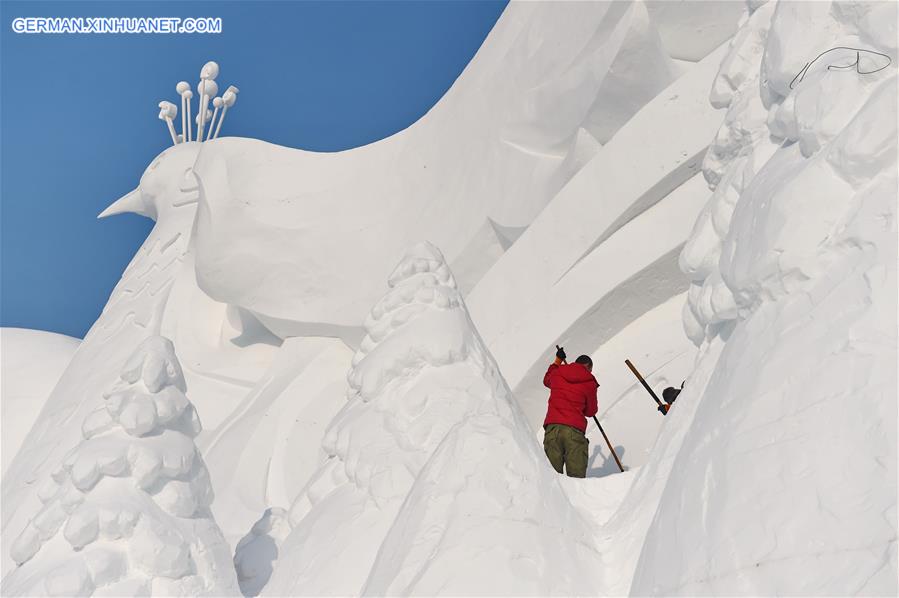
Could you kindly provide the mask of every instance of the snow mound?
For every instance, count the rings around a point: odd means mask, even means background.
[[[699,370],[712,370],[708,385],[677,400],[697,402],[689,427],[644,543],[631,588],[632,594],[726,594],[897,594],[896,263],[897,127],[895,3],[831,2],[784,2],[756,7],[736,37],[713,87],[711,101],[729,107],[726,118],[703,169],[714,190],[681,256],[681,267],[693,279],[684,313],[685,328],[701,349]],[[889,54],[893,64],[877,73],[871,54],[836,51],[811,64],[801,80],[795,76],[820,53],[840,45]]]
[[[462,421],[447,434],[415,483],[380,550],[362,594],[367,595],[500,595],[591,595],[600,587],[594,571],[599,554],[590,548],[593,544],[588,528],[571,504],[523,421],[485,410]]]
[[[185,394],[185,382],[171,341],[153,335],[142,342],[127,361],[118,380],[104,396],[104,404],[91,413],[82,424],[83,441],[70,452],[37,492],[43,507],[14,541],[10,552],[18,567],[3,579],[3,595],[85,596],[94,594],[217,595],[236,593],[237,587],[226,543],[210,512],[213,495],[207,470],[192,440],[202,429],[197,414]]]
[[[584,529],[536,444],[487,350],[474,329],[454,279],[438,249],[425,242],[412,248],[389,277],[390,290],[371,310],[349,379],[349,401],[328,428],[323,445],[328,456],[290,509],[291,532],[283,545],[275,571],[263,595],[391,593],[457,594],[461,592],[590,593],[596,585],[589,572],[589,550],[582,547]],[[477,575],[458,564],[473,543],[487,547]]]
[[[0,453],[2,460],[0,475],[5,474],[7,467],[24,440],[57,382],[81,343],[80,339],[45,331],[13,328],[1,328],[0,333],[0,424],[2,428]]]

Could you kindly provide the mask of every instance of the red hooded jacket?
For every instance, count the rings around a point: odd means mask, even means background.
[[[583,364],[574,363],[560,365],[555,363],[550,365],[544,377],[543,384],[551,390],[544,427],[551,424],[563,424],[585,432],[587,424],[585,417],[591,417],[596,414],[598,409],[597,398],[597,389],[599,385],[594,377]]]

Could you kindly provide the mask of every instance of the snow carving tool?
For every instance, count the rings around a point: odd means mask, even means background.
[[[669,405],[665,405],[658,397],[629,359],[625,359],[625,363],[642,385],[652,397],[658,405],[658,409],[663,415],[667,415]]]
[[[622,464],[609,439],[596,416],[594,414],[593,419],[600,431],[615,461],[621,472],[625,471]],[[559,350],[561,346],[556,345],[557,350]],[[563,360],[563,363],[568,364],[567,360]]]
[[[598,419],[594,414],[593,419],[600,431],[615,461],[621,472],[625,472],[623,466],[618,457]]]

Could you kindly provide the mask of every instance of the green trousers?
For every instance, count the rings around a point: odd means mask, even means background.
[[[587,469],[589,441],[581,431],[569,426],[558,424],[550,424],[545,428],[544,443],[544,450],[553,468],[559,473],[563,473],[563,463],[568,477],[585,478]]]

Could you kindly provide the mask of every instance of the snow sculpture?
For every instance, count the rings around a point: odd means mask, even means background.
[[[680,256],[680,268],[692,281],[683,315],[686,334],[699,346],[706,337],[706,332],[713,334],[726,322],[732,321],[737,315],[737,307],[731,292],[722,280],[717,265],[721,255],[722,241],[726,235],[739,194],[760,167],[779,146],[779,141],[770,137],[767,125],[768,112],[761,97],[760,66],[775,3],[769,3],[754,11],[736,35],[714,81],[710,98],[713,107],[729,107],[724,121],[706,155],[703,166],[703,174],[713,190],[712,195],[698,217],[695,226]]]
[[[34,489],[82,438],[78,424],[96,407],[95,402],[104,392],[109,381],[117,378],[131,350],[149,336],[163,333],[163,320],[173,309],[167,307],[172,289],[182,270],[189,248],[190,234],[196,210],[197,182],[190,169],[201,147],[197,144],[184,143],[169,147],[153,160],[141,177],[139,186],[109,206],[100,217],[127,212],[137,213],[157,221],[155,226],[124,272],[97,321],[88,333],[68,368],[47,400],[46,406],[23,443],[21,451],[10,464],[2,485],[2,513],[3,575],[7,574],[14,564],[9,556],[10,544],[20,533],[28,520],[41,506]],[[204,394],[197,395],[197,385],[192,385],[193,401],[203,403]],[[164,334],[172,338],[174,330],[168,329]]]
[[[253,140],[231,138],[206,147],[196,166],[203,188],[196,235],[197,279],[204,292],[217,301],[246,309],[278,336],[338,336],[355,348],[362,337],[362,323],[387,273],[383,266],[398,262],[407,246],[424,237],[441,247],[462,289],[470,290],[550,200],[599,150],[598,138],[607,139],[675,78],[677,69],[663,49],[644,5],[639,2],[585,2],[560,5],[549,3],[511,3],[475,57],[446,95],[421,120],[389,138],[344,152],[318,153],[279,147]],[[302,255],[302,265],[283,258]]]
[[[231,85],[222,97],[216,97],[218,86],[215,80],[219,72],[219,67],[216,62],[210,61],[203,66],[200,73],[200,81],[197,86],[199,101],[196,118],[197,130],[196,141],[202,142],[217,138],[228,107],[233,106],[236,101],[237,88]],[[160,112],[159,119],[165,121],[174,144],[193,141],[193,126],[190,102],[193,95],[188,82],[182,81],[176,85],[176,91],[181,98],[182,126],[182,133],[177,136],[172,121],[177,116],[178,108],[173,104],[164,100],[159,103]],[[224,106],[221,118],[216,125],[215,121],[218,114],[218,108]],[[213,103],[214,111],[209,109],[209,101]],[[204,131],[206,135],[204,140]]]
[[[439,250],[425,242],[412,248],[389,277],[390,290],[373,308],[366,322],[366,332],[349,373],[348,403],[329,426],[323,445],[328,457],[290,509],[291,533],[283,544],[274,574],[262,594],[360,594],[455,594],[486,590],[517,594],[591,594],[597,586],[588,559],[599,557],[585,548],[586,524],[578,520],[516,406],[490,355],[474,329],[453,278]],[[476,575],[456,562],[458,552],[476,545],[486,547]],[[427,572],[428,556],[434,556],[442,537],[445,550]],[[546,554],[544,543],[547,536],[553,537],[551,555]]]
[[[726,119],[706,162],[705,175],[716,188],[681,257],[681,265],[693,281],[684,313],[685,329],[704,352],[697,370],[712,370],[708,385],[677,399],[692,419],[679,421],[689,427],[644,543],[630,590],[633,594],[892,595],[897,594],[896,258],[897,126],[895,3],[835,2],[750,4],[751,13],[738,34],[712,90],[712,101],[729,107]],[[892,67],[876,72],[828,68],[829,64],[847,65],[857,58],[853,51],[813,62],[800,82],[793,80],[818,54],[839,46],[868,48],[892,57]]]
[[[170,340],[153,335],[142,342],[123,367],[120,378],[104,396],[104,404],[83,420],[83,441],[71,451],[38,492],[44,506],[13,543],[10,554],[19,567],[3,579],[3,595],[37,595],[82,596],[100,592],[112,595],[150,594],[159,595],[235,594],[237,588],[227,545],[210,512],[213,495],[206,468],[192,439],[202,430],[196,412],[185,395],[185,382]]]
[[[895,67],[867,75],[827,68],[833,63],[848,64],[857,55],[851,51],[815,62],[802,82],[791,89],[790,84],[817,53],[842,44],[866,45],[895,54],[896,42],[888,28],[876,19],[888,6],[859,3],[859,15],[842,14],[841,4],[816,3],[817,10],[795,10],[770,2],[753,11],[736,36],[714,82],[711,97],[712,105],[729,108],[724,122],[704,161],[703,172],[713,191],[680,258],[681,269],[693,280],[684,314],[684,328],[697,345],[738,316],[739,307],[753,305],[751,297],[733,298],[734,284],[725,284],[726,268],[718,262],[727,258],[725,245],[735,249],[737,238],[728,236],[737,202],[762,168],[784,144],[796,143],[803,158],[810,158],[845,127],[872,92],[874,86],[895,71]],[[800,28],[816,21],[824,22],[831,19],[841,24],[832,34],[790,36]],[[779,264],[764,276],[777,284],[783,283],[783,269]],[[806,239],[797,239],[790,249],[799,249]],[[768,69],[777,69],[778,77],[773,77]],[[809,214],[818,211],[809,204]],[[778,18],[771,22],[777,6]]]

